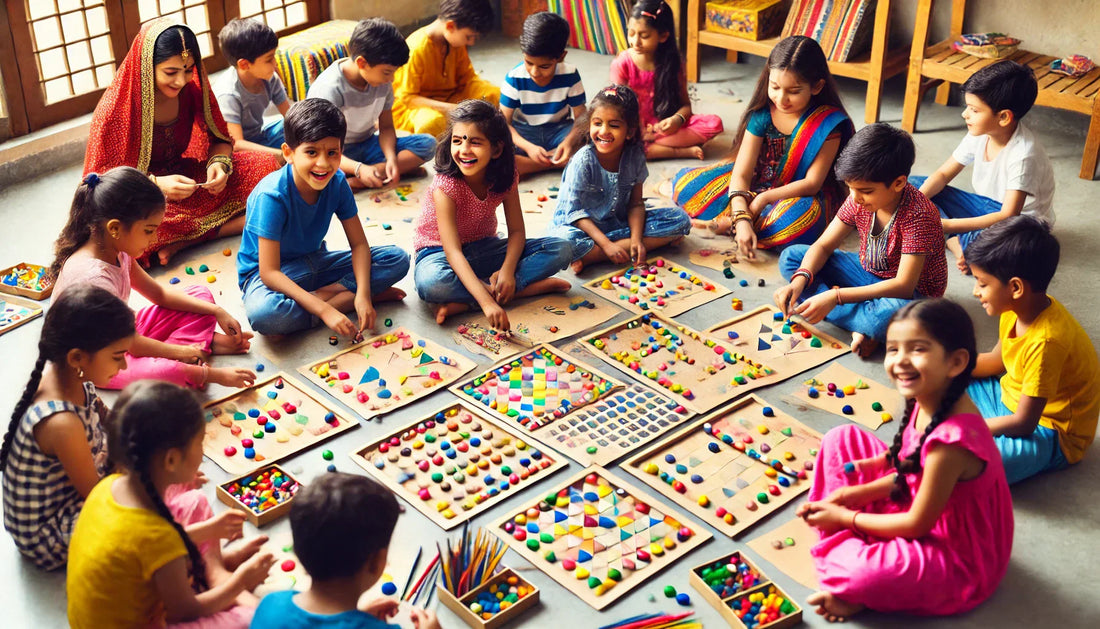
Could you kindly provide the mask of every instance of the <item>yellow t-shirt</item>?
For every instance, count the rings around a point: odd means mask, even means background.
[[[406,39],[410,52],[409,61],[396,71],[393,85],[395,105],[404,106],[404,101],[414,95],[441,101],[453,102],[452,98],[477,76],[466,47],[453,48],[444,56],[443,51],[432,42],[428,35],[430,25],[417,30]]]
[[[77,520],[70,544],[67,575],[68,619],[73,629],[158,626],[164,624],[164,610],[152,580],[153,574],[168,563],[188,553],[180,536],[170,523],[153,511],[123,506],[116,502],[110,488],[122,475],[114,474],[103,479],[91,491]]]
[[[1055,298],[1050,298],[1051,303],[1035,320],[1022,336],[1013,336],[1018,316],[1012,311],[1000,315],[999,336],[1006,373],[1001,379],[1002,401],[1014,413],[1022,395],[1047,399],[1039,424],[1058,431],[1061,449],[1068,462],[1075,463],[1082,459],[1087,448],[1094,438],[1100,413],[1100,359],[1086,332],[1067,310]]]

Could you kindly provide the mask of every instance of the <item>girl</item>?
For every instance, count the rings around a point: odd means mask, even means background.
[[[138,379],[149,378],[200,388],[211,382],[228,386],[250,386],[256,375],[247,369],[209,367],[205,363],[210,354],[242,353],[249,349],[251,333],[242,331],[238,322],[223,309],[215,305],[210,290],[194,285],[181,292],[167,290],[151,278],[133,259],[147,249],[164,217],[164,196],[155,184],[134,168],[118,167],[101,175],[90,173],[84,177],[75,194],[68,221],[56,244],[56,257],[49,274],[57,279],[54,291],[55,298],[76,285],[90,284],[102,287],[127,302],[132,287],[154,304],[138,313],[137,324],[138,333],[130,350],[129,365],[103,385],[117,390]],[[215,325],[219,325],[226,334],[215,333]]]
[[[266,537],[254,538],[232,553],[222,554],[218,540],[240,536],[241,518],[211,517],[210,505],[198,490],[185,491],[166,505],[165,494],[170,485],[190,482],[201,465],[205,422],[199,401],[191,392],[165,382],[143,381],[129,386],[121,395],[110,419],[109,449],[126,471],[106,477],[89,495],[73,534],[67,577],[68,617],[72,627],[147,627],[200,619],[201,627],[247,627],[257,600],[248,592],[264,581],[274,560],[270,553],[257,553]]]
[[[588,127],[588,143],[577,151],[566,167],[554,215],[551,220],[551,233],[572,243],[573,270],[578,273],[588,264],[609,260],[617,264],[645,263],[647,252],[680,239],[690,231],[690,218],[679,208],[646,209],[642,196],[643,185],[648,174],[639,125],[638,100],[630,87],[614,85],[599,91],[589,105],[585,118],[578,122],[581,128]]]
[[[833,161],[854,132],[819,44],[809,37],[793,36],[781,40],[771,52],[738,129],[730,159],[712,166],[681,170],[674,178],[674,201],[696,219],[695,224],[735,238],[740,257],[755,259],[755,249],[776,249],[792,243],[812,243],[823,231],[847,193],[832,172]]]
[[[646,158],[652,159],[679,158],[704,158],[702,145],[723,131],[722,119],[716,115],[693,115],[687,89],[686,74],[676,41],[674,21],[670,7],[662,0],[643,0],[634,5],[627,27],[630,47],[618,55],[611,65],[611,80],[613,84],[629,86],[636,94],[639,102]]]
[[[866,607],[880,611],[944,616],[969,611],[990,596],[1006,573],[1011,552],[1014,523],[1011,498],[1001,458],[989,430],[965,391],[977,358],[973,325],[964,309],[950,300],[938,299],[912,302],[894,315],[888,329],[885,369],[907,401],[904,420],[890,448],[853,424],[836,428],[824,436],[808,501],[796,513],[819,530],[822,540],[811,549],[822,590],[807,600],[830,621],[841,621]]]
[[[526,239],[518,191],[513,146],[510,130],[502,113],[494,106],[481,100],[465,100],[450,113],[449,127],[438,144],[434,166],[437,173],[424,199],[423,208],[414,226],[415,286],[421,299],[434,305],[437,323],[442,324],[447,317],[478,305],[494,328],[507,331],[511,328],[503,307],[513,298],[569,290],[570,282],[551,276],[569,264],[570,244],[557,238]],[[496,209],[502,203],[509,235],[504,239],[497,237]]]
[[[39,343],[39,354],[28,382],[12,416],[0,450],[0,470],[3,474],[4,524],[20,551],[42,569],[51,570],[64,566],[74,523],[87,495],[108,469],[104,424],[106,408],[96,394],[96,385],[105,385],[126,363],[126,355],[135,334],[134,314],[122,301],[103,289],[81,285],[55,298],[46,315]]]
[[[164,265],[175,252],[190,244],[222,236],[238,235],[243,231],[245,202],[254,185],[279,166],[274,155],[249,151],[233,152],[233,143],[200,60],[201,53],[194,33],[185,26],[173,25],[164,18],[145,23],[93,113],[83,173],[102,173],[116,166],[127,165],[149,174],[168,200],[165,219],[138,259],[143,262],[155,251]]]

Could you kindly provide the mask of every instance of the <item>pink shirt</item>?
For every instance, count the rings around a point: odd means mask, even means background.
[[[88,284],[102,288],[116,295],[124,302],[128,302],[131,290],[131,280],[130,275],[132,259],[127,253],[119,251],[117,265],[104,262],[92,256],[79,253],[73,255],[64,263],[54,287],[53,296],[54,301],[70,286]]]
[[[463,245],[486,238],[496,236],[497,230],[496,208],[501,205],[505,197],[515,190],[518,182],[518,171],[509,189],[501,193],[496,193],[490,190],[485,199],[480,199],[463,179],[454,178],[436,174],[428,190],[423,196],[422,210],[414,225],[413,247],[415,251],[432,246],[442,246],[433,192],[438,189],[455,202],[458,234]]]

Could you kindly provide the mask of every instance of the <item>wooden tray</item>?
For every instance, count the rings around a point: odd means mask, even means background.
[[[538,603],[539,597],[539,589],[509,568],[506,567],[477,588],[458,598],[441,586],[437,587],[440,601],[460,618],[465,623],[473,629],[496,629],[510,622]],[[531,592],[508,608],[497,613],[487,620],[469,610],[469,605],[477,600],[478,594],[488,589],[494,584],[505,582],[511,577],[516,577],[520,583],[531,588]]]
[[[273,464],[266,467],[247,474],[242,475],[227,482],[218,485],[216,491],[218,498],[225,504],[230,507],[244,512],[248,520],[256,527],[261,527],[288,514],[297,492],[301,490],[304,486],[298,479],[277,465]],[[297,486],[290,498],[271,508],[258,512],[235,497],[227,488],[231,485],[256,476],[264,472],[274,470],[291,479]]]

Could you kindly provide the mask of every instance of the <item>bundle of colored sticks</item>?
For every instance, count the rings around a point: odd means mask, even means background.
[[[441,564],[443,583],[447,590],[458,598],[480,586],[493,575],[507,549],[505,544],[487,531],[480,528],[472,535],[465,525],[460,537],[452,547],[451,539],[447,540],[446,554],[439,549],[437,544],[438,555],[443,557]]]
[[[702,629],[702,623],[689,618],[694,612],[686,612],[674,614],[659,613],[644,614],[624,619],[615,623],[603,626],[598,629]]]

